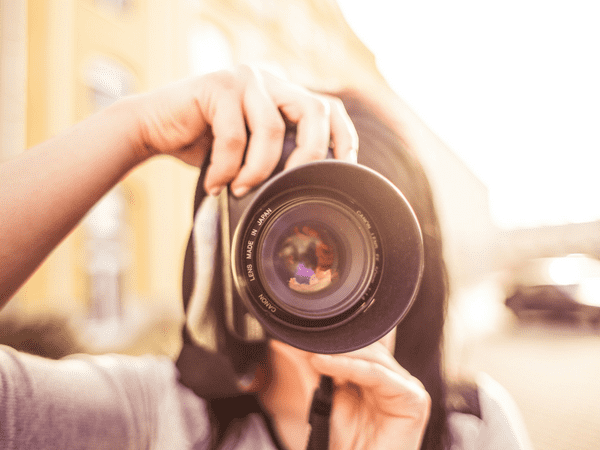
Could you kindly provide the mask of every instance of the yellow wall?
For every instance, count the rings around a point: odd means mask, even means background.
[[[385,85],[383,79],[376,68],[374,56],[358,38],[346,22],[335,0],[287,0],[276,2],[253,2],[245,0],[203,0],[198,16],[199,22],[217,26],[231,44],[235,63],[262,63],[282,70],[288,78],[315,89],[334,90],[350,86],[372,91],[374,85]]]
[[[51,104],[59,87],[51,84],[56,73],[57,64],[53,64],[55,54],[60,44],[61,36],[52,34],[56,25],[52,20],[55,16],[52,2],[29,0],[27,10],[28,50],[26,116],[26,131],[27,147],[32,146],[46,139],[58,130],[51,129],[70,112],[71,107],[64,100],[58,105]],[[78,306],[74,294],[77,288],[72,272],[72,243],[76,241],[77,233],[74,233],[67,241],[50,256],[46,262],[20,291],[17,295],[17,299],[27,313],[34,313],[54,308],[68,310]],[[68,98],[71,89],[64,93]],[[51,280],[61,280],[60,284]]]
[[[143,91],[181,77],[186,71],[184,49],[174,43],[182,36],[173,20],[173,2],[134,0],[124,13],[94,0],[30,0],[27,5],[28,66],[27,75],[27,147],[33,146],[93,113],[94,108],[86,78],[86,72],[95,57],[109,58],[124,66],[134,75],[134,91]],[[194,189],[198,171],[175,161],[157,159],[138,168],[121,183],[126,205],[127,241],[131,258],[123,279],[124,308],[134,303],[144,308],[161,310],[161,315],[180,320],[180,282],[184,247],[189,232]],[[86,318],[89,293],[85,267],[85,232],[80,225],[51,255],[11,301],[12,307],[27,315],[51,312]],[[167,48],[164,42],[171,43],[173,48]]]

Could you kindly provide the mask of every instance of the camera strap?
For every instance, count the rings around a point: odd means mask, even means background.
[[[311,429],[307,450],[327,450],[329,446],[330,414],[331,416],[332,400],[334,387],[332,378],[323,374],[320,380],[320,384],[314,393],[309,416],[309,422]]]

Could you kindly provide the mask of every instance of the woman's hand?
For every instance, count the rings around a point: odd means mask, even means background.
[[[331,416],[330,448],[338,450],[349,449],[419,449],[429,417],[431,400],[423,385],[398,364],[385,346],[377,342],[369,346],[354,352],[337,355],[314,355],[311,359],[311,363],[318,372],[332,377],[336,386]]]
[[[253,186],[262,182],[270,175],[280,158],[284,138],[286,121],[297,124],[297,147],[288,160],[286,168],[325,157],[331,139],[336,159],[355,161],[358,144],[357,134],[340,100],[316,94],[264,72],[244,65],[234,71],[222,71],[182,81],[155,92],[138,97],[139,139],[137,147],[143,159],[158,153],[173,155],[190,164],[200,166],[212,148],[205,184],[206,191],[214,195],[230,182],[233,193],[240,196]],[[248,150],[244,160],[247,145]]]

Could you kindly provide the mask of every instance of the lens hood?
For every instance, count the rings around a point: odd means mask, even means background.
[[[268,180],[246,204],[233,234],[230,261],[234,287],[245,306],[260,323],[269,336],[304,350],[317,353],[341,353],[361,348],[381,338],[393,329],[408,312],[418,292],[424,264],[423,242],[420,228],[413,210],[401,192],[384,177],[367,167],[334,160],[325,160],[307,164],[282,172]],[[297,248],[312,248],[312,259],[304,261]],[[286,272],[292,266],[296,275]]]

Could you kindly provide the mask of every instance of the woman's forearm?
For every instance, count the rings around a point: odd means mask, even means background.
[[[87,119],[59,135],[26,151],[18,157],[0,165],[0,309],[53,249],[75,226],[92,206],[131,169],[143,159],[135,137],[136,120],[131,110],[131,101],[125,100]]]

